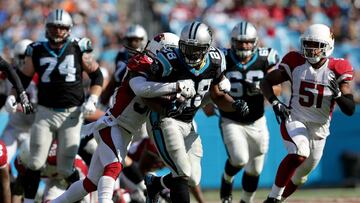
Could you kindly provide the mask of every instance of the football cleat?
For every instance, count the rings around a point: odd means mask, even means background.
[[[158,188],[154,187],[153,182],[153,175],[149,174],[148,173],[145,177],[145,184],[147,189],[146,202],[147,203],[159,203],[159,199],[160,191]]]
[[[279,203],[282,201],[280,200],[275,198],[269,197],[262,203]]]
[[[224,178],[223,176],[221,182],[220,196],[222,203],[231,203],[232,201],[232,194],[233,182],[231,183],[227,183]]]

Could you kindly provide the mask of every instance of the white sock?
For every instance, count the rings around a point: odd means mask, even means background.
[[[34,199],[32,199],[24,198],[24,203],[34,203]]]
[[[274,184],[273,184],[271,192],[270,191],[269,197],[275,198],[279,200],[280,200],[285,188],[286,187],[279,187]]]
[[[70,203],[78,201],[85,197],[88,193],[84,188],[83,185],[83,180],[79,180],[75,182],[64,192],[64,193],[55,199],[50,202],[53,203]]]
[[[107,176],[103,176],[99,179],[98,186],[98,199],[99,203],[113,203],[112,199],[114,188],[115,180],[111,177]]]
[[[249,192],[242,190],[241,200],[245,201],[247,203],[253,203],[254,201],[254,199],[256,192]]]
[[[228,183],[232,183],[234,179],[234,176],[229,176],[225,171],[223,175],[225,181]]]

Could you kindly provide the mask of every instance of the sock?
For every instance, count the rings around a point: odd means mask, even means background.
[[[155,176],[154,175],[152,181],[153,187],[154,187],[158,189],[159,190],[165,189],[166,188],[170,188],[172,184],[172,177],[171,173],[170,173],[166,175],[161,177]]]
[[[241,167],[237,167],[233,166],[230,162],[228,158],[225,164],[225,167],[224,178],[227,183],[232,183],[235,175],[243,168]]]
[[[276,175],[275,184],[280,187],[283,187],[288,183],[295,172],[296,169],[304,162],[306,158],[305,157],[294,154],[288,154],[281,162]]]
[[[175,177],[177,178],[173,178],[173,181],[170,190],[170,196],[172,203],[190,203],[190,197],[189,193],[188,180],[182,177]]]
[[[269,195],[269,197],[278,199],[279,200],[281,199],[281,195],[283,192],[285,188],[286,187],[279,187],[275,185],[277,184],[273,184],[271,191]]]
[[[35,171],[30,169],[26,169],[22,184],[24,189],[24,198],[28,200],[34,200],[36,196],[40,180],[40,171]]]
[[[296,169],[305,161],[306,157],[300,156],[296,154],[288,154],[281,162],[276,175],[275,183],[272,188],[272,190],[269,196],[277,199],[281,199],[282,194],[283,194],[285,187],[295,172]]]
[[[242,179],[243,192],[242,193],[241,199],[245,201],[246,202],[254,202],[254,199],[258,184],[259,180],[259,176],[254,176],[250,175],[246,172],[244,172]]]
[[[85,197],[88,193],[85,189],[83,185],[83,180],[79,180],[72,184],[70,186],[65,192],[55,199],[50,202],[53,203],[69,203],[78,201]]]
[[[140,170],[137,164],[133,162],[130,166],[125,167],[123,170],[123,172],[126,176],[129,179],[136,184],[140,183],[144,178],[144,176]]]
[[[98,197],[99,203],[113,203],[112,198],[114,188],[115,180],[114,178],[107,176],[102,176],[99,181],[98,186]]]
[[[285,199],[295,192],[298,187],[297,185],[296,185],[290,180],[286,186],[284,191],[282,195],[282,198]]]

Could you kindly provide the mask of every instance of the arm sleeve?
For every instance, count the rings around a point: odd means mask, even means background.
[[[129,82],[130,86],[136,95],[142,97],[147,98],[151,98],[160,96],[165,95],[171,93],[175,93],[177,90],[177,86],[176,82],[170,83],[162,83],[149,81],[148,82],[146,78],[141,76],[139,76],[132,78]]]
[[[336,101],[340,108],[343,113],[349,116],[353,115],[353,114],[355,111],[355,103],[353,99],[353,95],[351,94],[347,94],[343,95],[339,98]]]
[[[0,70],[4,71],[6,74],[8,78],[8,79],[12,84],[15,88],[18,94],[19,94],[24,91],[24,88],[19,77],[16,72],[14,68],[7,62],[1,57],[0,58]]]

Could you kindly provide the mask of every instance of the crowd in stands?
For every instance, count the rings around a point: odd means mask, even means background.
[[[228,0],[162,0],[158,1],[148,0],[152,7],[152,11],[164,30],[159,31],[171,31],[179,35],[181,27],[195,19],[203,21],[212,27],[216,45],[220,47],[228,47],[230,41],[229,34],[234,25],[241,20],[247,20],[256,26],[259,33],[260,45],[275,48],[281,57],[290,50],[299,48],[299,35],[310,23],[322,23],[332,27],[335,39],[335,48],[333,56],[348,58],[355,69],[355,87],[360,94],[360,40],[360,0]],[[45,39],[43,23],[44,18],[51,9],[57,7],[63,8],[73,15],[74,23],[72,35],[78,37],[87,37],[91,39],[95,49],[94,54],[102,66],[109,68],[111,74],[114,67],[114,59],[122,43],[123,35],[129,24],[134,23],[131,16],[132,10],[129,0],[44,0],[2,0],[0,4],[0,50],[4,57],[10,58],[11,50],[16,42],[25,38],[36,40]],[[140,22],[145,25],[149,22]]]

